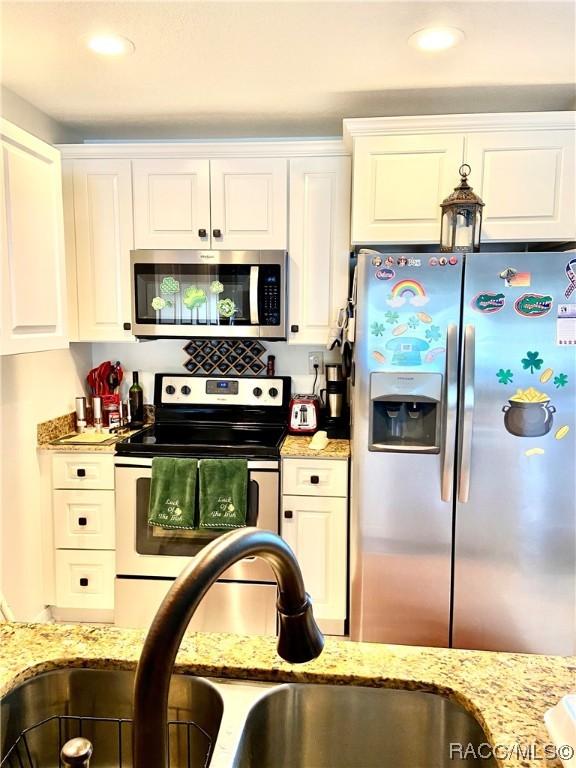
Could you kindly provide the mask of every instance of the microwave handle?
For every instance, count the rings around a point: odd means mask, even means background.
[[[250,302],[250,321],[251,325],[259,325],[258,296],[259,270],[260,266],[250,266],[249,298]]]

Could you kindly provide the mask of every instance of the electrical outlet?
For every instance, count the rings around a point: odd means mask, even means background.
[[[318,376],[324,372],[324,356],[322,351],[317,351],[315,352],[310,352],[308,356],[308,368],[309,374],[315,374],[316,372],[315,365],[318,365]]]

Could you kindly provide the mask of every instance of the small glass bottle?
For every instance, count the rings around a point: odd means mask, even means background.
[[[266,372],[267,376],[271,377],[275,376],[275,356],[273,355],[268,355],[267,360]]]
[[[142,427],[144,424],[144,416],[143,393],[142,387],[140,386],[138,373],[136,370],[133,374],[133,383],[129,390],[129,398],[131,418],[131,427],[138,428]]]

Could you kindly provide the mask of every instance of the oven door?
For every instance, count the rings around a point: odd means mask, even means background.
[[[190,561],[208,543],[224,533],[219,531],[209,532],[202,530],[169,530],[147,524],[151,476],[151,459],[126,457],[115,457],[116,502],[116,576],[155,577],[176,577]],[[249,496],[247,524],[278,533],[279,503],[279,461],[262,461],[254,460],[248,462],[249,482]],[[275,583],[273,572],[269,565],[260,558],[252,557],[239,561],[223,574],[220,581]]]
[[[231,337],[252,337],[285,338],[285,268],[286,256],[285,252],[237,251],[166,251],[142,250],[131,252],[131,265],[133,306],[133,332],[136,336]]]

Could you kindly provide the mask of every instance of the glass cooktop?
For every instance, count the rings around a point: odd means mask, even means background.
[[[281,444],[286,433],[286,427],[278,425],[266,425],[188,424],[155,424],[132,436],[116,443],[116,453],[121,454],[169,455],[197,457],[218,455],[231,457],[235,456],[278,457]]]

